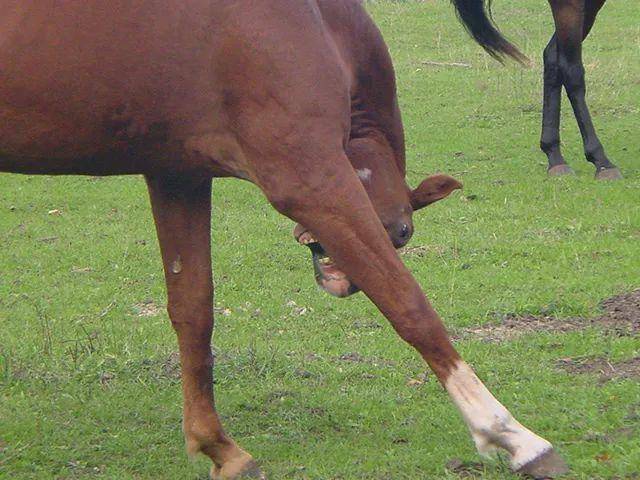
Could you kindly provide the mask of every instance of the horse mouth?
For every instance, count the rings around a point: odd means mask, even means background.
[[[305,245],[311,250],[315,280],[322,290],[336,297],[346,297],[359,291],[358,287],[350,281],[346,274],[339,269],[332,258],[327,255],[322,245],[318,242],[310,231],[298,224],[294,230],[294,236],[300,245]]]

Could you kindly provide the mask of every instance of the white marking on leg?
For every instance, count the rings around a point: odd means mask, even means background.
[[[364,168],[360,169],[357,169],[356,172],[361,181],[366,182],[370,181],[371,175],[372,175],[372,171],[368,168]]]
[[[176,259],[172,262],[171,267],[171,272],[175,274],[177,274],[181,273],[182,269],[182,261],[180,255],[178,255]]]
[[[512,469],[516,470],[553,448],[549,442],[522,426],[510,413],[489,391],[465,362],[460,361],[447,379],[445,387],[454,402],[460,411],[470,431],[478,450],[482,454],[487,455],[499,448],[509,451]]]

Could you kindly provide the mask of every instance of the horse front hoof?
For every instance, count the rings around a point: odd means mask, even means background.
[[[549,168],[547,173],[549,177],[554,177],[571,175],[575,175],[574,171],[569,165],[565,164],[560,164]]]
[[[254,460],[250,460],[249,462],[241,466],[240,467],[234,464],[230,465],[225,465],[221,468],[214,466],[212,467],[210,476],[211,480],[247,480],[251,479],[256,480],[267,480],[267,476],[263,473]]]
[[[616,166],[612,168],[605,168],[597,170],[595,177],[596,180],[619,180],[624,179],[620,171]]]
[[[561,456],[552,449],[545,452],[533,460],[527,463],[518,469],[517,473],[526,475],[537,480],[553,479],[565,474],[570,470]]]

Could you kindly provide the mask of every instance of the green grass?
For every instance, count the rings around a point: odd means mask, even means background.
[[[635,2],[610,1],[585,46],[590,105],[603,143],[626,177],[619,183],[594,183],[592,166],[584,160],[578,131],[566,101],[562,135],[566,157],[578,175],[572,178],[547,180],[544,155],[538,150],[541,88],[540,55],[553,24],[545,1],[495,1],[495,16],[504,29],[535,62],[531,69],[496,64],[465,36],[446,1],[370,3],[369,8],[385,35],[395,61],[407,137],[410,183],[438,170],[455,175],[465,183],[465,191],[418,214],[412,246],[425,246],[423,254],[404,258],[451,329],[486,323],[505,313],[544,313],[559,316],[596,315],[599,300],[640,286],[640,144],[637,139],[640,120],[640,33]],[[0,479],[205,479],[207,461],[188,462],[181,443],[181,390],[168,362],[177,345],[165,312],[140,318],[135,306],[146,301],[165,304],[160,259],[144,185],[140,178],[59,178],[0,176]],[[291,240],[292,224],[269,207],[256,188],[227,179],[214,184],[213,254],[217,284],[215,304],[232,312],[216,317],[217,404],[229,432],[261,461],[272,479],[454,479],[444,466],[449,459],[478,460],[465,427],[433,376],[419,388],[406,385],[426,368],[361,294],[346,300],[333,299],[316,290],[307,251]],[[627,380],[598,385],[593,376],[571,376],[553,368],[558,358],[600,354],[620,361],[640,354],[640,341],[589,331],[531,335],[495,346],[471,340],[458,343],[462,355],[520,420],[555,443],[572,466],[571,479],[625,479],[640,471],[640,384]],[[486,463],[482,479],[512,479],[504,460]],[[471,62],[472,68],[425,66],[424,60]],[[357,351],[365,362],[344,362],[339,356]],[[634,435],[615,435],[621,427],[635,428]],[[614,435],[615,443],[598,440],[598,434]],[[308,310],[302,316],[291,301]]]

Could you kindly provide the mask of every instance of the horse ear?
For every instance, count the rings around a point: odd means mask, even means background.
[[[462,184],[452,177],[444,174],[437,174],[428,177],[415,189],[411,193],[410,199],[413,210],[417,210],[446,197],[456,189],[462,189]]]

